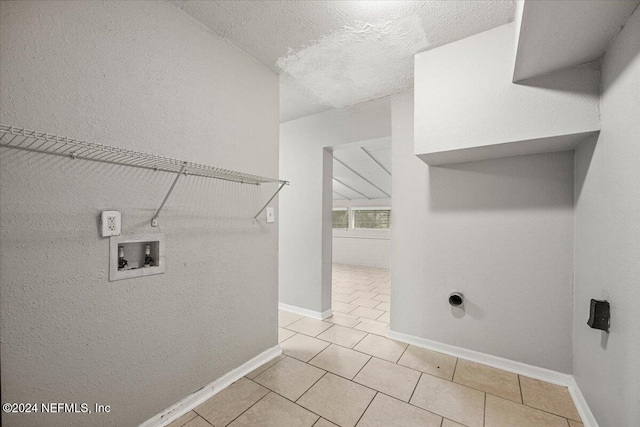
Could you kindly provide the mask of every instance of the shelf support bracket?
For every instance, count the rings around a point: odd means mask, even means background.
[[[260,215],[269,204],[276,196],[288,182],[284,181],[280,186],[274,194],[258,212],[253,218],[253,224],[255,224],[259,215]]]
[[[168,199],[170,195],[174,189],[180,177],[184,174],[186,174],[185,170],[186,168],[186,163],[183,164],[164,199],[161,204],[151,221],[151,227],[158,227],[158,217],[160,213]]]

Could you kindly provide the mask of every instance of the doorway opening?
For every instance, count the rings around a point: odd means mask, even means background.
[[[391,168],[391,137],[387,137],[336,146],[332,148],[332,253],[331,257],[332,265],[331,295],[333,316],[353,325],[353,328],[380,335],[387,336],[390,322],[390,274],[392,173]]]

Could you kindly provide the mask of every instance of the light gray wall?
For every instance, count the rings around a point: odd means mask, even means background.
[[[334,230],[333,237],[333,249],[332,259],[333,263],[369,267],[389,269],[390,267],[391,246],[390,231],[375,230],[369,233],[351,233]]]
[[[597,66],[589,65],[568,69],[521,84],[512,84],[518,24],[510,23],[440,47],[415,55],[415,153],[419,155],[451,150],[464,149],[522,141],[526,145],[531,144],[531,140],[598,130],[598,99],[599,75]],[[490,151],[493,158],[499,157],[505,145],[501,145]]]
[[[346,230],[342,229],[333,229],[333,236],[332,259],[334,263],[390,269],[391,243],[391,230],[379,230],[357,229],[350,228]],[[352,208],[357,207],[391,207],[391,198],[379,199],[333,200],[333,208],[342,207]]]
[[[27,426],[137,425],[277,343],[277,224],[252,225],[251,218],[276,188],[259,188],[188,176],[178,184],[160,218],[160,228],[150,228],[150,221],[175,175],[2,149],[0,159],[0,244],[2,397],[4,402],[86,402],[112,405],[110,415],[3,415],[3,425]],[[278,175],[278,77],[167,2],[113,2],[1,1],[0,116],[4,123],[271,176]],[[166,274],[116,282],[108,282],[108,240],[98,237],[98,213],[108,208],[123,212],[123,234],[166,233]]]
[[[392,105],[393,195],[391,330],[567,373],[572,371],[573,209],[573,152],[543,154],[467,163],[442,167],[429,167],[414,155],[414,132],[413,97],[410,93],[396,97]],[[448,306],[447,297],[452,290],[462,291],[467,299],[464,315]]]
[[[601,134],[596,145],[592,143],[581,145],[576,152],[575,306],[574,327],[574,373],[577,382],[600,426],[636,427],[640,424],[640,274],[640,13],[637,9],[604,56],[602,62]],[[586,326],[591,298],[608,300],[611,305],[611,330],[610,335]]]
[[[325,148],[353,142],[391,136],[391,118],[389,97],[340,109],[336,109],[280,124],[280,175],[291,181],[291,185],[280,196],[280,212],[279,302],[322,313],[330,308],[331,276],[331,249],[332,163],[331,154]]]

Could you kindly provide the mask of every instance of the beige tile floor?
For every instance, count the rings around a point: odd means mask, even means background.
[[[390,276],[388,270],[341,265],[333,265],[333,317],[320,321],[283,311],[279,313],[279,340],[284,354],[257,369],[171,424],[170,427],[277,426],[405,427],[417,426],[430,427],[581,427],[580,418],[566,388],[546,383],[432,351],[422,349],[388,339],[390,315]]]

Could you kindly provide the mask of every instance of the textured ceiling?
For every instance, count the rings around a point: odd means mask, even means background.
[[[281,74],[281,122],[333,108],[341,107],[399,92],[411,87],[413,82],[413,54],[452,42],[512,21],[514,13],[514,3],[510,0],[368,1],[231,1],[171,0],[174,4],[271,69]]]
[[[342,145],[334,147],[333,178],[333,200],[375,199],[391,197],[392,180],[391,159],[391,137],[377,139]]]

